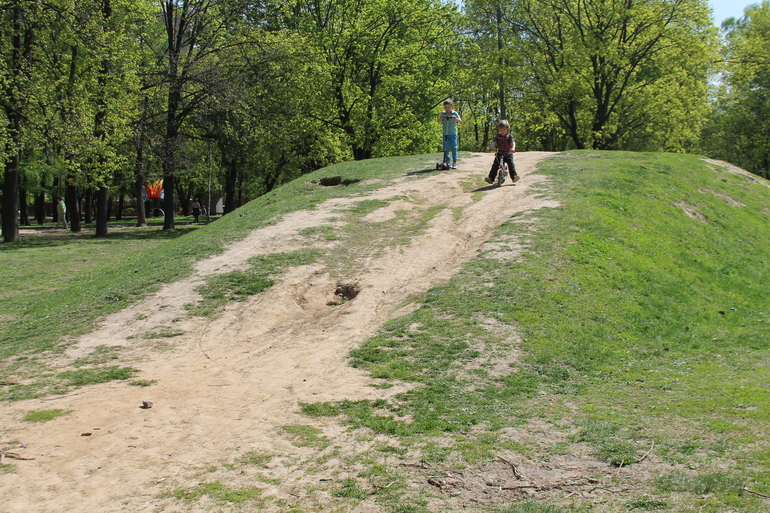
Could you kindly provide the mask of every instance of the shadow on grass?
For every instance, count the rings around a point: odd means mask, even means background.
[[[80,233],[74,233],[70,231],[44,227],[40,228],[33,234],[20,229],[21,242],[10,244],[0,244],[0,251],[9,251],[35,248],[60,247],[83,242],[87,240],[93,244],[102,244],[116,241],[149,240],[171,240],[176,239],[200,228],[206,224],[201,222],[197,225],[177,225],[174,230],[161,230],[162,223],[149,225],[145,227],[118,225],[108,227],[108,233],[106,237],[95,237],[93,227],[86,226]]]
[[[439,172],[440,170],[433,168],[423,169],[425,170],[414,171],[406,173],[406,176],[412,176],[426,174],[430,173]]]

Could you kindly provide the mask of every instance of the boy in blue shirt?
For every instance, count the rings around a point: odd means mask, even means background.
[[[444,102],[444,110],[439,116],[438,121],[442,126],[444,149],[444,162],[448,164],[451,150],[452,161],[451,168],[456,170],[457,154],[458,156],[457,145],[457,123],[463,122],[457,112],[453,110],[453,102],[451,98],[447,98]]]

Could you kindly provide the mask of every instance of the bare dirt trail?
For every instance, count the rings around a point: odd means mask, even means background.
[[[363,198],[329,200],[314,210],[291,213],[272,226],[257,230],[221,255],[199,263],[192,279],[168,285],[150,299],[107,318],[99,330],[82,338],[69,350],[68,357],[87,354],[99,345],[123,346],[122,360],[141,371],[140,378],[158,381],[147,389],[118,383],[85,387],[68,396],[0,405],[3,443],[24,442],[27,448],[15,451],[32,460],[14,460],[14,471],[0,476],[0,512],[120,512],[196,510],[157,496],[170,486],[190,486],[202,481],[206,470],[251,452],[278,455],[284,463],[272,469],[276,482],[265,485],[265,495],[281,499],[302,487],[302,469],[296,464],[304,453],[288,439],[282,426],[308,424],[308,418],[299,413],[298,403],[390,397],[401,389],[381,390],[370,386],[374,380],[346,363],[349,350],[374,335],[383,323],[419,307],[414,301],[429,288],[448,281],[464,264],[477,255],[497,227],[517,212],[555,206],[553,202],[531,193],[531,187],[545,179],[532,171],[548,152],[517,153],[516,164],[522,180],[515,185],[481,187],[481,179],[490,166],[492,154],[474,154],[460,162],[460,170],[408,176]],[[244,302],[230,304],[223,315],[213,321],[187,317],[182,305],[196,300],[195,287],[208,274],[225,272],[244,266],[250,256],[308,248],[308,240],[297,233],[304,228],[332,225],[340,210],[364,199],[399,199],[365,217],[372,223],[390,222],[398,212],[443,206],[424,231],[405,245],[384,245],[370,250],[346,276],[331,277],[323,262],[289,269],[272,288]],[[72,412],[47,423],[33,424],[20,421],[27,412],[57,408]],[[361,291],[355,299],[333,306],[335,287],[342,282],[357,284]],[[185,333],[170,339],[146,338],[161,327]],[[333,438],[344,430],[333,422],[322,422],[324,435]],[[345,241],[317,242],[327,249]],[[140,409],[143,399],[153,401],[152,409]],[[481,191],[480,197],[467,190],[470,182]]]

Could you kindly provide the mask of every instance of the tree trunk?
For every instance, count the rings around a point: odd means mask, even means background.
[[[498,3],[496,14],[497,43],[498,57],[498,68],[500,75],[498,78],[499,102],[500,108],[500,119],[507,119],[507,113],[505,101],[505,88],[503,58],[502,54],[504,47],[502,31],[502,11]]]
[[[20,241],[18,219],[18,186],[20,155],[20,151],[16,151],[6,162],[4,177],[3,193],[2,214],[2,230],[4,242],[16,242]]]
[[[85,212],[85,223],[90,225],[93,221],[93,188],[88,187],[85,192],[84,208]]]
[[[353,153],[354,159],[355,161],[370,159],[372,155],[371,149],[353,146]]]
[[[174,191],[174,181],[173,164],[169,165],[170,170],[166,173],[164,173],[163,190],[164,196],[162,206],[164,213],[164,223],[163,230],[171,230],[175,229],[174,208],[174,201],[173,197]]]
[[[2,102],[10,131],[11,142],[5,149],[10,151],[5,164],[3,187],[2,218],[2,233],[4,242],[19,242],[18,208],[19,169],[21,154],[21,132],[22,108],[23,102],[17,96],[19,92],[16,87],[23,79],[23,57],[25,41],[22,35],[23,12],[21,6],[17,3],[13,8],[12,29],[7,31],[11,33],[12,49],[8,77],[9,81]]]
[[[179,75],[179,58],[184,42],[182,37],[183,32],[182,26],[186,23],[181,17],[185,16],[184,7],[182,13],[175,13],[175,2],[168,1],[164,2],[165,10],[165,22],[168,47],[168,75],[169,87],[167,101],[166,128],[166,135],[164,143],[162,165],[164,178],[163,189],[164,197],[163,201],[164,219],[163,230],[171,230],[175,229],[174,214],[174,180],[176,161],[176,146],[178,142],[180,118],[179,110],[182,99],[182,79]]]
[[[144,186],[144,172],[143,174],[144,164],[143,151],[141,139],[137,139],[137,149],[134,171],[134,175],[135,179],[134,184],[134,190],[136,201],[137,223],[136,227],[143,227],[147,226],[147,220],[145,208],[145,202],[144,197],[146,193]]]
[[[109,218],[109,208],[108,204],[109,196],[109,189],[106,187],[100,187],[97,192],[97,198],[96,203],[97,207],[96,224],[96,230],[95,237],[106,237],[108,233],[107,226],[107,222]]]
[[[66,190],[65,197],[65,201],[70,218],[70,230],[74,233],[80,233],[82,230],[82,222],[80,206],[80,200],[77,187],[76,185],[69,185]]]
[[[46,193],[42,192],[35,197],[35,217],[38,225],[42,226],[45,222],[46,217],[45,204],[45,194]]]
[[[236,193],[237,171],[237,156],[224,161],[226,173],[225,186],[225,201],[223,210],[223,214],[230,213],[236,209],[236,204],[235,199]]]
[[[573,100],[569,102],[568,111],[568,132],[575,145],[576,149],[585,149],[585,145],[578,131],[577,108],[577,102]]]
[[[27,196],[27,192],[26,188],[19,187],[19,208],[20,218],[19,223],[23,226],[30,226],[28,211]]]

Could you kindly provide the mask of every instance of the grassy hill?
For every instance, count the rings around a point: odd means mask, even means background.
[[[389,443],[358,461],[369,470],[347,477],[336,491],[341,505],[365,499],[377,501],[384,511],[445,511],[457,486],[446,477],[420,489],[410,485],[410,469],[384,466],[382,458],[416,454],[425,473],[471,474],[506,452],[535,463],[576,454],[618,470],[610,489],[604,477],[587,478],[580,495],[563,485],[515,502],[508,495],[479,508],[511,512],[632,511],[762,512],[770,510],[770,201],[769,183],[687,155],[579,151],[552,156],[537,171],[550,177],[540,193],[561,202],[561,207],[520,214],[504,224],[486,250],[448,284],[429,291],[418,311],[386,324],[381,333],[351,352],[351,364],[369,371],[382,385],[405,381],[419,385],[389,401],[302,404],[308,417],[329,417]],[[170,235],[143,229],[102,241],[70,234],[0,247],[7,274],[0,287],[0,315],[1,399],[10,400],[63,392],[81,384],[130,377],[132,369],[100,362],[84,368],[86,381],[47,366],[47,356],[63,349],[63,338],[91,330],[96,320],[157,289],[159,284],[187,275],[194,260],[219,252],[225,244],[291,210],[305,208],[336,195],[363,194],[406,172],[422,171],[425,155],[340,164],[299,179],[203,229],[186,228]],[[344,177],[345,187],[312,188],[308,181],[332,174]],[[513,256],[503,249],[514,242],[526,245],[523,254]],[[588,493],[591,478],[606,491]],[[547,434],[534,435],[536,425]]]

